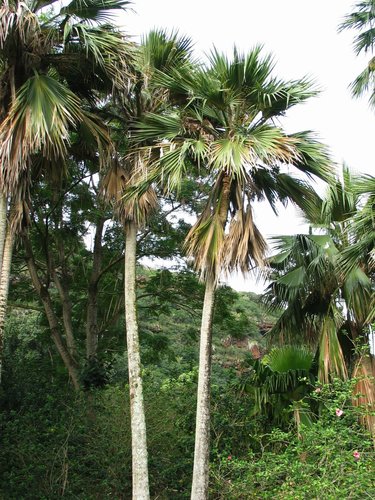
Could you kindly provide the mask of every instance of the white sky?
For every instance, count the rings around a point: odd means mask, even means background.
[[[292,109],[283,123],[287,131],[315,130],[320,139],[328,145],[335,161],[339,163],[345,162],[354,170],[375,175],[373,160],[374,113],[369,110],[366,98],[352,100],[348,86],[365,66],[369,57],[355,57],[352,47],[353,32],[337,33],[337,27],[345,15],[351,12],[354,2],[350,0],[233,0],[229,1],[215,0],[191,0],[184,2],[177,0],[133,0],[134,13],[126,13],[121,18],[121,23],[128,34],[138,37],[153,28],[178,29],[180,34],[186,34],[194,40],[197,56],[202,56],[215,45],[218,49],[230,53],[234,44],[240,49],[245,51],[260,43],[264,45],[264,52],[273,52],[276,62],[275,75],[288,80],[308,75],[313,77],[322,91],[319,97]],[[294,233],[300,231],[302,227],[292,207],[280,212],[278,219],[263,203],[256,211],[256,222],[265,236]],[[237,278],[230,281],[232,287],[243,290],[261,291],[262,287],[249,279],[245,281]]]

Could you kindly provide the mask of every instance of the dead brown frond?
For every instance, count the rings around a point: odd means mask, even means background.
[[[218,281],[221,269],[221,258],[224,239],[224,225],[217,211],[212,213],[207,207],[190,230],[185,240],[185,247],[187,255],[194,258],[194,267],[199,272],[202,279],[206,279],[208,276],[212,276]]]
[[[327,315],[322,322],[321,326],[319,346],[319,370],[318,377],[320,382],[325,383],[329,383],[332,377],[338,377],[346,381],[348,375],[345,360],[340,343],[338,339],[337,333],[341,325],[338,323],[338,319]]]
[[[101,183],[101,187],[102,195],[107,202],[116,203],[120,201],[128,183],[129,179],[129,173],[120,163],[117,159],[113,159],[111,165],[108,170],[105,174],[103,178]]]
[[[9,40],[9,35],[12,34],[12,37],[16,36],[24,43],[35,43],[32,36],[36,30],[39,30],[39,24],[37,16],[29,10],[25,2],[21,2],[11,3],[7,0],[3,0],[0,10],[0,48],[4,48],[5,43]]]
[[[361,422],[370,432],[374,439],[374,446],[375,444],[375,365],[375,361],[372,355],[361,356],[357,362],[353,373],[353,377],[358,379],[353,391],[353,402],[354,406],[361,407],[364,411],[364,415],[360,417]]]
[[[132,197],[126,200],[124,197],[125,191],[136,184],[138,180],[144,178],[146,166],[143,155],[141,153],[119,160],[118,158],[112,161],[112,165],[104,176],[102,182],[102,193],[106,201],[113,203],[115,211],[119,219],[123,222],[130,220],[135,221],[139,226],[144,224],[148,216],[156,207],[158,203],[157,197],[154,189],[150,186],[145,193],[138,197]]]
[[[229,273],[236,270],[246,274],[256,266],[263,267],[265,260],[265,256],[267,249],[267,245],[266,241],[257,227],[254,222],[251,204],[248,203],[247,207],[240,208],[236,213],[230,223],[228,232],[225,236],[223,248],[223,268],[224,272]]]

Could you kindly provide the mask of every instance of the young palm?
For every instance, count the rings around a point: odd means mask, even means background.
[[[140,350],[136,303],[136,269],[137,235],[138,230],[147,220],[157,203],[156,193],[151,186],[137,199],[125,201],[123,197],[124,190],[132,186],[145,171],[150,161],[150,154],[146,140],[140,148],[132,138],[134,122],[140,120],[148,113],[164,113],[170,104],[167,93],[163,90],[155,88],[153,81],[154,75],[159,71],[177,71],[180,66],[188,63],[192,44],[189,39],[172,34],[168,36],[164,31],[152,31],[142,41],[134,55],[133,74],[129,80],[127,93],[117,97],[107,110],[114,126],[114,134],[117,139],[117,148],[122,153],[107,174],[102,185],[105,196],[115,200],[119,218],[123,221],[125,236],[125,277],[124,281],[125,315],[131,412],[133,499],[147,500],[149,496],[148,465],[145,416],[144,411]]]
[[[162,139],[158,146],[163,153],[148,172],[146,181],[129,193],[129,197],[142,194],[150,182],[163,183],[167,189],[176,189],[192,170],[212,186],[206,205],[186,238],[187,254],[194,258],[195,265],[206,285],[201,327],[196,433],[192,495],[194,500],[207,498],[209,470],[210,390],[212,319],[215,293],[221,273],[236,270],[245,273],[262,264],[266,249],[266,242],[256,226],[253,217],[253,204],[255,200],[267,199],[276,212],[278,200],[285,203],[289,200],[308,208],[312,199],[312,191],[304,182],[284,172],[283,166],[294,166],[297,170],[326,179],[330,178],[331,164],[323,146],[315,140],[309,132],[286,134],[275,122],[275,118],[282,116],[290,108],[316,94],[306,79],[288,82],[281,81],[272,76],[273,65],[271,57],[261,57],[261,49],[257,47],[245,56],[235,50],[232,60],[214,50],[207,66],[200,66],[193,70],[158,75],[158,82],[185,105],[162,115],[149,114],[143,122],[138,124],[138,137],[144,140]]]
[[[109,143],[109,138],[105,129],[98,119],[87,110],[99,97],[98,91],[102,92],[110,89],[122,69],[129,48],[121,36],[108,22],[113,11],[123,8],[128,2],[121,0],[73,0],[56,14],[45,14],[55,1],[17,0],[3,0],[0,9],[0,70],[1,78],[0,113],[0,260],[2,264],[0,288],[0,344],[2,340],[14,233],[20,225],[33,157],[38,156],[50,163],[56,163],[66,156],[71,130],[79,128],[84,135],[94,137],[101,148]]]

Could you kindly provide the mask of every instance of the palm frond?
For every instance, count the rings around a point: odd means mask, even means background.
[[[27,80],[25,84],[21,87],[11,108],[6,118],[0,126],[0,156],[3,167],[2,176],[7,179],[10,185],[14,185],[21,170],[25,169],[30,155],[40,152],[48,158],[56,158],[65,154],[67,145],[69,141],[69,128],[84,120],[79,99],[62,84],[49,76],[35,73],[35,76]]]
[[[327,147],[317,140],[311,131],[304,131],[289,136],[293,141],[298,154],[298,161],[292,163],[296,168],[309,176],[313,175],[329,183],[334,180],[335,167],[330,157]]]
[[[183,123],[180,117],[176,114],[160,115],[153,113],[147,113],[144,117],[142,121],[138,121],[134,123],[134,137],[136,141],[143,142],[154,140],[167,139],[172,140],[183,134]]]
[[[118,11],[125,10],[131,5],[131,2],[124,0],[72,0],[71,2],[60,10],[60,16],[72,16],[85,21],[89,21],[102,24],[110,22],[114,20],[114,17]]]
[[[318,95],[319,91],[314,86],[314,82],[310,79],[306,77],[304,79],[287,82],[280,82],[276,80],[272,80],[268,85],[261,89],[260,93],[260,97],[263,101],[263,105],[261,106],[262,114],[265,119],[282,115],[292,107]]]
[[[312,366],[314,358],[314,352],[303,346],[283,346],[274,348],[262,358],[262,363],[270,367],[274,372],[284,373],[293,370],[302,370],[309,371]]]
[[[359,34],[355,36],[353,44],[355,53],[358,55],[362,52],[366,53],[373,52],[375,41],[375,30],[374,26],[375,16],[375,6],[373,0],[366,0],[355,3],[355,7],[356,11],[348,15],[340,25],[339,30],[352,29],[359,31]],[[370,93],[369,102],[371,107],[375,107],[375,80],[374,76],[375,64],[375,60],[373,57],[369,62],[367,68],[359,74],[355,80],[351,85],[352,93],[354,97],[358,97],[368,92]]]
[[[228,210],[230,202],[230,194],[232,181],[230,177],[223,172],[218,177],[203,211],[196,222],[190,230],[185,240],[185,248],[188,255],[194,258],[194,265],[203,280],[209,276],[217,281],[223,268],[223,259],[225,258],[224,249],[225,232]]]
[[[131,160],[127,157],[121,161],[117,159],[113,161],[103,178],[101,185],[101,191],[104,198],[107,202],[111,202],[119,219],[123,222],[129,221],[135,221],[138,226],[142,226],[145,222],[158,203],[156,193],[151,184],[147,184],[145,188],[142,192],[132,196],[125,196],[127,191],[137,184],[138,177],[143,177],[144,170],[147,168],[147,156],[144,151],[140,150],[133,154]]]
[[[267,124],[262,124],[264,125],[256,126],[248,130],[247,135],[247,142],[246,144],[249,149],[249,153],[252,154],[254,163],[258,161],[267,165],[275,163],[294,164],[299,164],[300,159],[300,152],[295,146],[295,140],[286,135],[277,127]]]
[[[3,0],[3,1],[0,7],[0,48],[4,48],[5,43],[13,40],[9,39],[17,37],[20,41],[25,43],[28,42],[34,45],[39,42],[34,36],[39,30],[39,24],[37,16],[29,9],[26,3],[22,2],[13,3],[8,0]]]
[[[175,71],[179,72],[184,65],[190,63],[193,45],[191,38],[184,36],[179,36],[177,31],[169,33],[164,30],[151,30],[147,35],[143,36],[141,42],[138,53],[137,64],[146,77],[151,72],[167,73],[171,71]]]
[[[236,270],[245,275],[249,273],[252,269],[263,266],[265,262],[265,255],[268,247],[266,241],[257,227],[254,222],[253,217],[251,204],[249,202],[247,207],[243,207],[237,210],[235,215],[229,225],[228,231],[225,235],[225,239],[222,252],[223,254],[223,271],[229,273]]]

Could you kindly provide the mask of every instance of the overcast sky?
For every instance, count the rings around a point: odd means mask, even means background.
[[[138,40],[140,35],[156,27],[179,30],[180,34],[189,35],[195,43],[196,54],[202,57],[215,45],[218,49],[230,53],[234,44],[244,52],[258,44],[263,44],[265,52],[273,52],[276,62],[275,75],[288,80],[308,75],[314,78],[321,91],[320,96],[292,109],[283,123],[287,131],[314,130],[329,147],[335,161],[339,163],[345,162],[354,170],[375,175],[375,168],[373,164],[374,113],[369,110],[366,99],[352,99],[348,87],[350,83],[363,68],[370,57],[355,57],[352,48],[353,32],[337,33],[337,27],[345,15],[351,12],[354,2],[350,0],[233,0],[229,1],[213,0],[191,0],[184,2],[177,0],[133,0],[134,13],[127,13],[122,16],[121,23],[128,34]],[[299,232],[302,228],[292,206],[277,218],[263,205],[256,210],[256,221],[263,233],[267,236]],[[256,286],[252,280],[243,281],[237,279],[230,282],[235,288],[260,291],[262,286]]]

